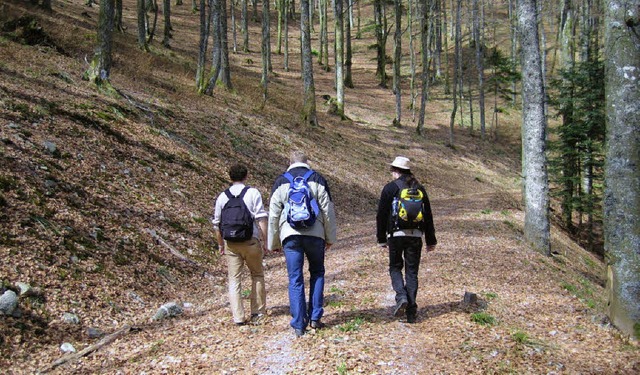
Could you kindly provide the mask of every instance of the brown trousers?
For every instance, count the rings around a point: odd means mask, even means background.
[[[250,272],[251,282],[250,303],[252,315],[266,312],[266,292],[264,280],[263,259],[263,251],[259,241],[255,238],[244,242],[229,242],[225,241],[227,250],[225,256],[227,260],[228,272],[228,291],[231,310],[233,315],[233,319],[235,323],[242,323],[246,321],[242,300],[242,287],[241,283],[243,267],[245,263]]]

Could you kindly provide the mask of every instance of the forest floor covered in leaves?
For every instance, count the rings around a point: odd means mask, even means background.
[[[0,277],[4,288],[15,288],[17,282],[28,283],[39,292],[20,298],[21,317],[0,316],[0,372],[14,375],[49,370],[58,374],[162,374],[474,374],[635,374],[640,372],[640,352],[608,324],[605,313],[603,260],[576,245],[559,228],[552,228],[552,258],[530,250],[522,239],[523,215],[519,194],[519,112],[515,109],[504,112],[497,138],[487,142],[457,126],[455,147],[447,146],[450,103],[439,85],[432,88],[424,136],[417,136],[407,109],[403,128],[393,127],[394,95],[377,84],[370,31],[354,42],[354,88],[346,91],[345,109],[349,120],[342,121],[326,113],[328,105],[319,99],[324,95],[334,96],[334,73],[315,69],[320,128],[311,129],[300,123],[301,89],[298,54],[292,54],[291,72],[282,71],[282,55],[275,54],[268,99],[263,107],[260,84],[259,23],[251,23],[251,52],[231,53],[234,91],[215,90],[213,97],[195,95],[194,80],[199,20],[188,5],[173,7],[174,47],[165,50],[155,42],[147,54],[135,46],[135,1],[125,0],[126,34],[116,33],[112,81],[120,95],[111,98],[80,79],[93,49],[98,7],[86,7],[82,1],[53,2],[53,13],[46,13],[16,0],[2,0],[0,7],[0,197]],[[306,149],[312,166],[328,178],[336,205],[339,240],[326,255],[325,327],[297,339],[289,325],[286,267],[281,253],[265,256],[268,315],[261,324],[238,327],[232,323],[226,295],[226,275],[208,219],[215,196],[228,184],[226,170],[233,162],[245,162],[250,168],[249,182],[267,198],[273,181],[285,168],[292,148]],[[430,196],[439,244],[435,252],[422,255],[417,324],[409,324],[391,315],[394,298],[388,274],[386,251],[375,244],[375,209],[380,190],[389,179],[388,164],[397,155],[409,155]],[[88,329],[106,334],[123,332],[117,339],[77,360],[51,368],[64,355],[59,346],[69,342],[79,351],[101,342]],[[6,24],[28,14],[34,15],[43,33],[35,42]],[[184,305],[184,314],[168,320],[151,321],[158,307],[173,300]],[[462,304],[465,292],[477,293],[478,304]],[[64,323],[65,312],[78,315],[79,324]],[[370,4],[363,6],[363,25],[370,23]],[[299,48],[292,36],[292,51]]]

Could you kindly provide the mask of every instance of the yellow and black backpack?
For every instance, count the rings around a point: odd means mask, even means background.
[[[395,180],[396,184],[398,185],[399,191],[392,204],[392,213],[393,231],[408,229],[421,229],[424,221],[423,204],[424,194],[415,181],[410,185],[402,180]]]

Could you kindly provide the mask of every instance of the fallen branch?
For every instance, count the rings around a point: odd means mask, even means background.
[[[79,352],[67,355],[55,361],[51,364],[45,368],[39,371],[39,373],[45,373],[50,371],[54,369],[59,366],[69,362],[73,362],[111,343],[117,339],[129,333],[132,329],[130,325],[125,325],[124,327],[117,331],[105,337],[98,342],[86,348]]]
[[[150,234],[156,242],[166,247],[173,255],[177,257],[181,260],[195,266],[201,268],[205,268],[197,262],[190,259],[184,255],[168,243],[161,237],[157,233],[155,230],[150,229],[146,229],[146,232]]]

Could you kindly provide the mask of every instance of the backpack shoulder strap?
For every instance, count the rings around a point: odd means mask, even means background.
[[[235,198],[239,198],[237,197],[243,198],[245,194],[250,187],[250,186],[246,185],[238,195],[234,195],[230,192],[230,188],[227,188],[224,192],[226,196],[230,199]]]
[[[231,199],[235,197],[230,191],[230,188],[227,188],[224,192],[228,199]]]
[[[288,180],[291,185],[293,185],[293,177],[290,172],[286,171],[288,172],[283,173],[283,175],[282,176]]]
[[[303,179],[306,183],[307,181],[314,172],[315,174],[315,171],[311,169],[310,169],[303,175]]]
[[[249,190],[250,186],[246,185],[242,190],[238,196],[238,197],[242,199],[248,190]]]
[[[400,191],[406,187],[407,186],[406,182],[400,179],[396,179],[394,182]]]

